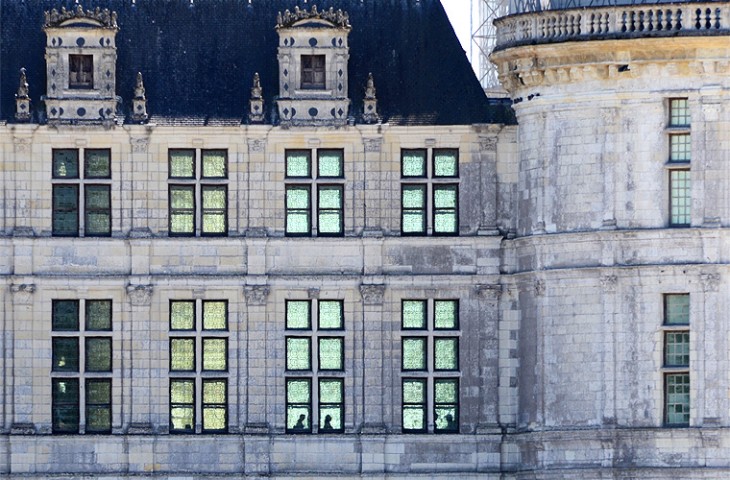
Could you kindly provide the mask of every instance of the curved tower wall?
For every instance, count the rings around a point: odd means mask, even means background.
[[[712,465],[722,478],[729,474],[726,427],[730,425],[730,379],[727,277],[730,273],[730,187],[730,78],[728,5],[692,4],[661,11],[685,15],[679,34],[657,29],[657,9],[637,6],[518,15],[496,21],[502,40],[492,58],[500,72],[500,79],[513,98],[519,124],[515,227],[517,238],[507,244],[504,269],[519,306],[517,386],[516,447],[521,453],[522,467],[538,472],[538,478],[572,478],[568,471],[588,468],[576,478],[600,478],[599,469],[632,469],[652,478],[668,478],[681,470],[681,478],[702,478],[701,468]],[[669,294],[689,294],[689,362],[688,368],[667,367],[665,345],[664,300]],[[668,424],[665,378],[680,369],[689,373],[689,423],[681,428]],[[670,172],[675,169],[690,170],[690,225],[672,226],[670,202]],[[670,163],[670,135],[689,132],[691,141],[689,162]],[[687,128],[670,126],[670,100],[687,99],[691,121]],[[719,27],[689,29],[692,14],[704,18],[706,9]],[[617,31],[618,19],[635,18],[636,31]],[[719,451],[708,448],[707,435],[715,437]],[[649,32],[648,12],[652,13],[654,31]]]

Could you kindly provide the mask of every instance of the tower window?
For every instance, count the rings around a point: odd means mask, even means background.
[[[325,55],[302,55],[301,60],[301,88],[304,89],[321,90],[325,89]]]
[[[93,88],[93,55],[69,55],[69,88],[78,89],[89,89]]]

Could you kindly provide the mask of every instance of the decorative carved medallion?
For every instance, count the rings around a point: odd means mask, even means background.
[[[497,137],[489,136],[490,137],[480,136],[479,139],[479,147],[480,151],[485,152],[495,152],[497,148]]]
[[[266,141],[265,139],[250,139],[248,142],[249,152],[261,153],[265,151]]]
[[[612,273],[607,275],[603,275],[600,280],[602,289],[609,292],[615,292],[618,282],[618,277]]]
[[[146,137],[142,137],[140,138],[131,138],[132,152],[135,153],[148,153],[149,139]]]
[[[716,272],[706,271],[701,273],[700,277],[705,291],[716,292],[718,291],[721,280],[721,275]]]
[[[364,138],[363,143],[364,141],[364,146],[365,152],[380,152],[382,145],[382,137],[376,137],[374,138]]]

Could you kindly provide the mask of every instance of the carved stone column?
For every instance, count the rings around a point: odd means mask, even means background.
[[[169,426],[163,421],[153,422],[157,413],[152,399],[165,398],[159,385],[153,387],[152,363],[153,347],[151,335],[151,309],[153,289],[152,284],[134,283],[129,283],[126,288],[127,296],[129,304],[126,321],[122,323],[122,331],[124,350],[131,357],[126,362],[122,373],[123,383],[128,387],[123,389],[123,404],[129,405],[129,413],[122,421],[124,429],[131,433],[154,433],[156,423],[165,432]]]
[[[34,363],[37,358],[35,340],[32,333],[34,323],[33,306],[36,287],[33,283],[14,283],[9,286],[12,302],[10,311],[9,328],[6,332],[7,350],[5,354],[6,369],[9,375],[5,377],[12,380],[8,386],[5,399],[5,426],[10,425],[11,433],[22,434],[31,434],[36,433],[36,427],[33,423],[33,397],[35,390],[33,383],[34,375]]]
[[[250,435],[246,442],[244,465],[246,475],[264,475],[268,473],[271,453],[269,439],[269,425],[267,421],[267,407],[269,399],[275,397],[277,385],[270,385],[272,378],[274,383],[284,380],[268,374],[275,370],[275,361],[269,358],[268,325],[266,313],[270,287],[263,283],[243,286],[246,303],[246,324],[248,345],[238,345],[245,353],[245,365],[240,366],[241,371],[246,371],[246,391],[242,396],[243,400],[239,405],[239,431]]]
[[[383,235],[383,226],[385,218],[383,206],[381,179],[381,153],[383,141],[382,135],[367,137],[363,138],[364,154],[364,160],[362,163],[364,170],[361,174],[362,175],[363,187],[360,191],[361,199],[357,197],[355,201],[365,205],[364,212],[364,222],[359,223],[364,226],[363,234],[366,236],[379,237]]]
[[[149,196],[153,193],[149,185],[148,171],[149,159],[149,136],[142,134],[131,135],[130,142],[130,162],[121,161],[122,169],[122,184],[128,187],[122,189],[122,205],[131,205],[131,211],[129,215],[123,215],[123,223],[120,227],[123,232],[129,231],[132,237],[142,238],[151,236],[151,230],[149,220]]]
[[[246,410],[239,411],[239,418],[246,420],[242,430],[248,433],[268,433],[267,408],[267,394],[268,352],[266,307],[270,289],[267,284],[243,286],[247,307],[248,345],[240,346],[246,353],[247,369],[247,378],[249,393],[245,403]]]
[[[390,413],[392,406],[387,395],[390,390],[393,367],[391,357],[384,352],[391,352],[391,341],[383,321],[383,309],[385,285],[381,283],[364,283],[360,285],[363,306],[363,340],[364,347],[363,370],[364,396],[362,400],[364,407],[362,433],[385,433],[387,429],[386,424],[386,418],[390,418]]]
[[[32,184],[32,177],[33,171],[30,167],[32,163],[32,135],[23,133],[13,137],[15,166],[7,165],[4,174],[8,175],[5,186],[7,192],[14,192],[15,200],[8,205],[6,215],[8,223],[5,228],[12,231],[14,236],[31,237],[34,233],[32,222],[34,217],[33,212],[33,199],[31,195],[35,190]],[[46,179],[50,181],[50,173]]]
[[[497,199],[499,194],[497,182],[497,151],[498,135],[500,126],[490,126],[486,135],[479,135],[478,152],[480,174],[481,212],[478,233],[480,235],[496,235],[500,233],[497,227],[498,212],[497,211],[498,203]]]

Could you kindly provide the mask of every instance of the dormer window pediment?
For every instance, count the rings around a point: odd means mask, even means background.
[[[77,5],[75,9],[45,12],[44,30],[47,36],[46,55],[47,88],[45,97],[46,113],[49,122],[106,122],[114,120],[116,113],[116,54],[115,37],[118,30],[116,13],[105,9],[86,10]]]
[[[314,5],[310,11],[295,8],[294,12],[286,11],[278,15],[276,29],[279,36],[279,68],[280,90],[278,105],[282,124],[301,125],[341,125],[346,123],[350,101],[348,97],[348,67],[349,53],[348,36],[351,29],[348,13],[331,9],[319,12]]]

